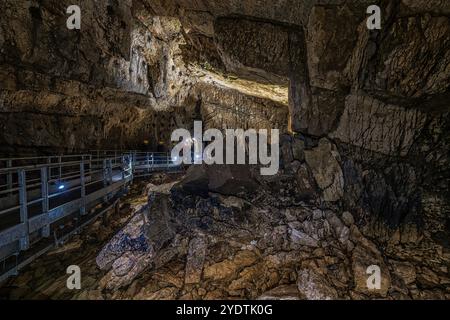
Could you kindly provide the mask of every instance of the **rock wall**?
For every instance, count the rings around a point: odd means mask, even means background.
[[[6,155],[51,152],[73,152],[92,149],[157,149],[158,145],[168,145],[172,129],[183,127],[191,128],[200,96],[205,101],[219,98],[245,96],[232,88],[212,89],[202,81],[203,74],[198,75],[198,60],[193,67],[190,56],[203,55],[185,35],[179,18],[166,16],[162,17],[154,16],[144,1],[123,1],[119,3],[107,1],[88,1],[81,6],[82,30],[68,30],[65,25],[68,16],[65,11],[70,2],[64,1],[30,1],[20,2],[8,0],[0,4],[2,13],[0,42],[1,46],[0,59],[0,114],[2,133],[0,137],[0,151]],[[285,127],[286,117],[280,109],[285,109],[268,99],[249,96],[235,101],[222,101],[223,108],[214,113],[224,114],[224,120],[235,114],[235,108],[256,108],[263,114],[265,127]],[[214,123],[220,128],[234,124],[222,121]],[[272,116],[272,109],[281,114]],[[214,90],[222,92],[212,94]]]
[[[82,30],[70,30],[66,29],[66,8],[71,4],[67,1],[7,1],[0,3],[2,13],[1,28],[0,80],[2,84],[0,94],[2,136],[0,140],[2,153],[7,155],[29,153],[82,150],[100,148],[135,148],[143,146],[145,139],[154,144],[163,139],[160,132],[171,126],[171,113],[154,112],[155,99],[152,94],[148,72],[149,65],[145,59],[143,52],[146,48],[143,44],[146,34],[132,14],[132,1],[126,1],[113,4],[107,1],[88,1],[82,5]]]
[[[288,144],[300,139],[307,149],[304,160],[293,160],[292,156],[285,152],[283,161],[300,175],[314,178],[324,202],[335,202],[353,211],[359,223],[366,223],[369,217],[381,218],[393,228],[410,221],[421,228],[428,213],[429,193],[440,199],[448,199],[448,160],[449,78],[450,74],[448,45],[450,30],[449,3],[435,0],[432,4],[403,0],[376,1],[381,8],[382,26],[380,30],[367,30],[366,23],[368,1],[306,1],[299,5],[290,1],[276,1],[271,3],[247,1],[237,3],[230,1],[201,3],[185,0],[175,0],[165,4],[155,1],[150,5],[155,11],[181,17],[189,36],[212,38],[216,45],[215,57],[221,59],[224,69],[241,77],[283,83],[282,79],[289,79],[289,128],[298,135],[286,140]],[[445,213],[438,223],[445,224]]]

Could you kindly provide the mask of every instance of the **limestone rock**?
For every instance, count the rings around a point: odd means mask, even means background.
[[[188,284],[200,283],[206,251],[206,243],[203,238],[199,237],[200,238],[195,238],[190,241],[185,271],[185,283]]]
[[[351,213],[347,211],[344,211],[342,214],[342,219],[344,223],[345,223],[347,227],[350,227],[353,223],[354,225],[354,219]]]
[[[281,159],[282,159],[285,166],[289,165],[294,159],[293,157],[292,142],[292,137],[288,135],[284,135],[280,137],[280,151]]]
[[[235,275],[238,270],[251,265],[256,261],[257,257],[253,252],[246,250],[237,253],[232,260],[225,260],[211,265],[204,268],[204,275],[205,279],[220,280],[224,280],[229,279]]]
[[[96,258],[96,262],[99,268],[103,270],[108,270],[112,265],[114,261],[128,251],[143,252],[149,252],[149,248],[145,238],[141,235],[143,224],[142,218],[139,214],[135,214],[128,225],[122,230],[117,233],[100,252]]]
[[[258,185],[252,176],[248,166],[244,165],[225,165],[221,166],[219,165],[215,166],[210,166],[208,171],[209,177],[209,182],[208,186],[210,190],[226,195],[237,195],[243,192],[250,192],[255,190],[258,186]]]
[[[189,167],[184,178],[180,181],[179,185],[185,192],[203,195],[207,195],[208,191],[208,187],[209,179],[207,171],[207,167],[202,165],[194,165]]]
[[[305,164],[301,164],[301,165],[297,172],[296,177],[298,187],[298,191],[301,197],[307,199],[311,198],[315,195],[317,191],[316,190],[314,178],[313,178],[311,173],[308,169],[308,168]]]
[[[177,183],[177,181],[173,181],[173,182],[157,185],[151,183],[146,186],[146,194],[149,195],[152,193],[161,194],[166,194],[166,195],[170,194],[170,191],[173,186]]]
[[[285,285],[279,286],[263,293],[263,294],[256,299],[260,300],[300,300],[301,296],[298,290],[297,285],[293,284],[295,285]]]
[[[340,158],[335,146],[330,143],[327,139],[324,138],[319,141],[319,146],[310,150],[305,150],[305,160],[312,172],[317,184],[323,191],[323,196],[325,201],[338,201],[343,195],[344,182],[343,175],[339,162]]]
[[[289,229],[290,239],[292,244],[290,245],[294,248],[298,248],[298,246],[318,247],[318,241],[307,234],[298,230],[291,228]]]
[[[381,254],[377,251],[373,251],[358,245],[353,251],[352,256],[352,266],[355,285],[355,291],[371,296],[377,296],[386,297],[391,285],[390,273],[382,258]],[[367,268],[372,265],[377,265],[380,269],[381,282],[380,289],[368,289],[368,280],[371,274],[367,274]]]
[[[331,286],[325,278],[317,273],[310,269],[302,269],[298,271],[298,275],[297,284],[298,290],[306,299],[311,300],[331,300],[338,299],[338,295],[336,290]]]
[[[295,137],[294,137],[292,141],[292,151],[293,159],[298,161],[303,162],[305,158],[304,153],[305,145],[304,141],[301,140]]]
[[[406,285],[408,285],[412,283],[416,280],[416,272],[415,267],[411,264],[406,262],[396,261],[390,261],[393,267],[393,273],[403,280]]]
[[[425,120],[425,116],[421,111],[390,104],[386,104],[369,96],[361,95],[350,95],[346,97],[345,108],[337,129],[331,135],[331,137],[350,144],[389,155],[405,155],[411,146],[417,134],[422,130]]]
[[[223,205],[227,206],[225,207],[236,208],[242,210],[246,204],[244,200],[241,198],[236,197],[232,196],[228,196],[230,197],[224,197],[222,200]]]
[[[186,192],[193,194],[198,194],[204,196],[210,191],[226,195],[237,195],[240,193],[255,190],[257,183],[252,177],[249,167],[245,165],[204,165],[194,165],[189,168],[185,177],[180,182],[178,185],[180,187]]]

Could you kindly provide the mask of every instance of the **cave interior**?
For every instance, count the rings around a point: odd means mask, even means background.
[[[80,28],[68,29],[70,0],[1,0],[0,13],[0,255],[15,271],[0,283],[0,297],[7,299],[291,299],[450,299],[450,112],[450,2],[445,0],[303,0],[119,0],[80,0]],[[195,121],[201,121],[203,129],[278,130],[279,168],[275,175],[260,175],[260,164],[194,164],[171,168],[172,133],[178,128],[193,132]],[[63,205],[56,194],[77,189],[81,200],[64,219],[54,218]],[[66,285],[68,265],[78,265],[82,273],[81,289],[71,290]],[[369,29],[367,7],[376,4],[380,10],[381,28]],[[60,161],[78,170],[77,180],[62,179]],[[125,168],[152,163],[152,167],[129,179]],[[10,226],[18,226],[27,231],[12,242]],[[25,265],[21,263],[50,243],[52,247]],[[369,286],[368,278],[374,265],[380,279]],[[85,203],[107,187],[97,202]],[[81,227],[67,238],[64,230]],[[54,197],[49,200],[36,200],[43,193]],[[92,182],[98,167],[99,185]]]

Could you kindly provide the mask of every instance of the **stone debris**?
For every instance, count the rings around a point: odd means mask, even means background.
[[[187,257],[185,273],[185,284],[192,284],[199,283],[201,280],[207,245],[204,238],[200,237],[199,238],[195,238],[190,241],[189,245],[189,249]]]

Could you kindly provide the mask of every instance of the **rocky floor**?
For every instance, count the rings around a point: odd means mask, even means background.
[[[160,175],[150,183],[137,183],[128,197],[123,200],[119,216],[109,215],[107,225],[100,219],[81,234],[33,263],[1,288],[1,297],[12,299],[233,299],[426,299],[450,299],[450,279],[448,272],[450,253],[424,235],[418,235],[411,231],[404,231],[383,246],[378,245],[365,236],[349,212],[341,212],[337,209],[317,207],[307,202],[293,203],[292,198],[282,196],[289,191],[289,185],[275,193],[269,186],[283,181],[282,176],[261,183],[258,194],[241,193],[227,196],[210,190],[206,198],[185,191],[186,182],[176,184],[169,178]],[[66,285],[66,267],[73,264],[81,267],[81,290],[67,290]],[[372,265],[380,266],[381,289],[368,290],[366,269]]]

